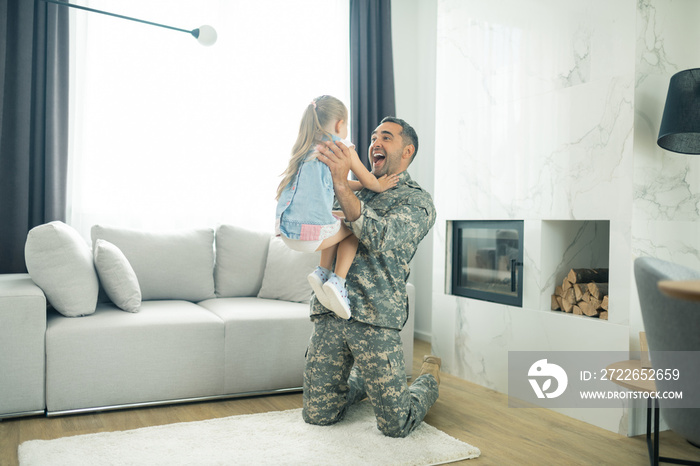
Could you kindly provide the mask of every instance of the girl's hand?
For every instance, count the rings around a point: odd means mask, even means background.
[[[380,189],[379,193],[387,190],[396,186],[399,180],[399,176],[397,174],[393,174],[389,175],[388,174],[378,178]]]

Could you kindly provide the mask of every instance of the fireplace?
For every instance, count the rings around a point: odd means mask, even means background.
[[[523,276],[522,272],[523,258],[523,220],[492,221],[472,220],[452,221],[452,268],[451,293],[455,295],[515,306],[522,307]]]

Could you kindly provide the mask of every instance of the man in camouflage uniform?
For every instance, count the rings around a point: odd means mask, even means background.
[[[342,419],[350,405],[367,396],[373,406],[379,430],[387,436],[403,438],[417,427],[438,397],[439,358],[427,356],[420,375],[409,388],[405,373],[403,347],[399,333],[408,318],[406,283],[410,271],[409,264],[420,242],[434,224],[436,215],[431,196],[412,180],[406,170],[417,152],[418,142],[414,129],[402,120],[387,116],[374,131],[369,151],[373,174],[378,177],[388,174],[400,174],[397,186],[382,193],[376,193],[364,188],[356,196],[347,183],[350,159],[348,148],[330,143],[320,149],[319,159],[328,165],[333,176],[336,199],[345,216],[345,222],[359,240],[359,248],[346,280],[352,313],[351,320],[342,320],[313,298],[311,306],[311,318],[314,323],[314,331],[308,348],[304,378],[303,417],[307,423],[322,425],[332,424]]]

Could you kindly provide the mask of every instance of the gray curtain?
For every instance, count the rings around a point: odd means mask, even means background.
[[[69,31],[68,8],[47,4],[39,0],[0,0],[0,269],[0,273],[25,272],[24,248],[27,232],[34,226],[54,220],[65,221],[66,214],[68,119],[68,35]]]
[[[352,131],[351,138],[363,163],[369,167],[367,152],[372,132],[384,116],[395,116],[395,99],[391,31],[391,15],[390,0],[350,0],[350,27],[351,93]]]

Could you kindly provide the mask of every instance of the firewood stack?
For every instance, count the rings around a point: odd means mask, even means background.
[[[551,297],[551,309],[564,311],[570,313],[608,320],[608,282],[609,268],[599,268],[597,269],[571,269],[561,286],[557,286],[554,293]]]

